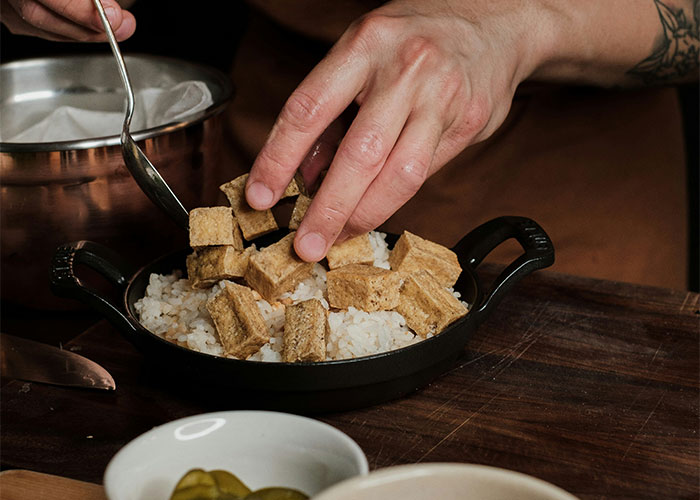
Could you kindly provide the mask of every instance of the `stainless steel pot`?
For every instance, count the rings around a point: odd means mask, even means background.
[[[0,143],[0,236],[1,258],[0,281],[2,299],[34,308],[64,308],[67,303],[54,297],[47,286],[51,256],[58,245],[67,241],[89,238],[108,245],[123,254],[142,261],[186,244],[187,235],[147,199],[131,177],[123,162],[117,129],[114,136],[50,143]],[[218,196],[217,186],[224,180],[221,165],[221,113],[232,94],[232,85],[226,76],[216,70],[183,61],[154,56],[127,56],[126,61],[135,89],[150,87],[165,74],[174,81],[203,80],[212,92],[213,105],[178,122],[134,132],[134,138],[168,183],[187,209],[213,203]],[[124,101],[123,89],[111,54],[17,61],[0,66],[0,100],[2,120],[28,121],[45,111],[61,105],[94,105],[95,109],[122,111]]]

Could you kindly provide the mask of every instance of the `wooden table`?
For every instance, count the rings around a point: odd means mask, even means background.
[[[486,464],[525,472],[565,488],[582,499],[688,499],[700,496],[699,378],[700,298],[698,294],[537,272],[517,285],[476,333],[453,369],[429,386],[401,400],[349,412],[316,416],[349,434],[365,451],[372,469],[407,463],[455,461]],[[108,324],[100,321],[70,343],[71,348],[105,366],[116,379],[118,391],[107,393],[11,381],[3,386],[0,414],[2,425],[1,460],[3,469],[27,469],[100,484],[108,460],[125,443],[154,426],[184,416],[227,407],[224,401],[195,401],[151,384],[144,358]],[[492,277],[498,269],[485,265],[484,272]]]

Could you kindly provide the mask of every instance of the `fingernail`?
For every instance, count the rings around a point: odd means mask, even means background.
[[[263,182],[254,182],[247,188],[247,197],[249,204],[255,208],[265,209],[272,205],[274,194]]]
[[[319,261],[324,257],[326,248],[326,242],[321,234],[314,232],[310,232],[303,236],[299,242],[298,249],[300,255],[304,260],[311,261]]]

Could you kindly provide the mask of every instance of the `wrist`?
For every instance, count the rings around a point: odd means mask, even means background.
[[[538,0],[536,4],[546,28],[542,30],[536,63],[532,72],[529,76],[530,80],[581,83],[605,86],[639,84],[639,79],[630,75],[630,70],[658,49],[664,34],[654,1],[620,0],[613,2],[573,2],[569,0]],[[680,5],[683,0],[667,0],[668,5]]]
[[[593,56],[585,50],[591,45],[579,44],[575,41],[577,37],[576,33],[581,13],[575,5],[573,9],[567,9],[565,3],[557,0],[539,0],[532,5],[534,11],[532,15],[534,20],[531,24],[531,39],[528,46],[532,52],[531,72],[527,75],[527,80],[542,81],[561,81],[569,79],[576,80],[585,75],[588,63]]]
[[[568,24],[565,18],[566,13],[561,12],[552,6],[545,0],[531,2],[516,2],[504,1],[502,11],[496,14],[499,37],[506,39],[510,39],[510,43],[506,43],[506,50],[512,51],[512,81],[515,86],[527,80],[538,79],[541,74],[548,72],[551,65],[557,61],[560,56],[557,49],[563,42],[565,35],[565,31],[562,27]],[[492,2],[489,8],[493,11],[498,10]]]

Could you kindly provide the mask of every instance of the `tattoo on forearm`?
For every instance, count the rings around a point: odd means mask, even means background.
[[[675,10],[659,0],[654,0],[663,28],[663,37],[654,52],[647,58],[640,62],[628,71],[629,75],[640,78],[646,83],[664,82],[683,78],[693,72],[697,72],[699,67],[700,47],[700,0],[692,0],[693,19],[689,20],[684,10],[680,8]]]

